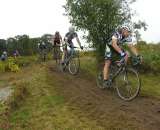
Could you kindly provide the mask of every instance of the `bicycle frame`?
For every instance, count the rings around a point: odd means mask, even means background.
[[[120,73],[122,71],[126,69],[126,66],[121,66],[111,78],[111,79],[113,82],[116,78],[116,76],[117,78]],[[112,72],[110,75],[113,74]],[[112,64],[112,66],[113,66],[113,65]]]
[[[71,49],[70,54],[68,54],[68,51],[67,51],[67,54],[65,59],[65,66],[67,66],[67,64],[73,57],[75,53],[75,50],[73,48]],[[76,47],[73,47],[76,48]],[[69,56],[68,56],[69,55]]]

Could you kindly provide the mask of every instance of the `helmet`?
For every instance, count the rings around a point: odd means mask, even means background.
[[[131,29],[127,26],[123,25],[122,27],[121,25],[121,29],[128,30],[126,31],[131,32]]]
[[[42,45],[45,46],[45,42],[42,42]]]
[[[5,55],[8,53],[5,51],[2,53]]]
[[[69,28],[69,32],[75,32],[75,28],[72,26],[70,27]]]
[[[59,34],[59,31],[56,31],[55,34]]]

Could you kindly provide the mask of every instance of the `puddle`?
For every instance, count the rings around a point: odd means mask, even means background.
[[[11,87],[7,87],[0,89],[0,101],[6,101],[11,94],[13,90],[12,89]]]

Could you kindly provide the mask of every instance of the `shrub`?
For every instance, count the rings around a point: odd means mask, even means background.
[[[7,59],[9,60],[2,62],[1,60],[0,65],[0,72],[18,72],[20,69],[18,65],[16,64],[14,59],[12,58]]]

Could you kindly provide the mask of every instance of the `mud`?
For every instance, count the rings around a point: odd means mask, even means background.
[[[86,117],[97,122],[97,124],[105,129],[109,129],[132,130],[160,130],[160,99],[155,98],[147,96],[140,96],[134,100],[130,102],[127,102],[122,100],[116,95],[116,91],[112,90],[102,90],[100,89],[96,86],[95,77],[85,73],[86,72],[82,72],[77,76],[73,76],[67,73],[60,73],[56,68],[56,67],[49,65],[48,67],[50,72],[50,76],[56,78],[58,85],[57,83],[56,89],[58,93],[65,97],[65,99],[66,103],[69,107],[79,118],[81,121],[81,117]],[[81,112],[76,113],[79,109]]]

